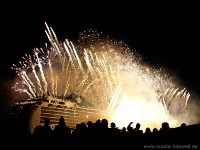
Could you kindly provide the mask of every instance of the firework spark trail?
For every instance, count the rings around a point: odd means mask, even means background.
[[[38,64],[41,74],[42,80],[44,84],[44,92],[46,95],[47,91],[47,87],[48,85],[46,80],[44,74],[42,67],[42,65],[38,56],[38,54],[36,51],[35,55],[37,59]]]
[[[190,94],[186,91],[185,87],[184,90],[185,90],[182,97],[182,99],[186,102],[181,104],[184,104],[183,108],[182,106],[183,110],[184,110],[187,105],[187,101],[188,101]]]
[[[102,75],[98,69],[99,68],[96,68],[101,77],[105,78],[104,82],[105,81],[106,81],[108,85],[106,87],[105,85],[107,84],[103,83],[100,87],[101,87],[105,89],[106,90],[101,90],[100,88],[100,91],[104,91],[104,94],[105,92],[107,98],[110,99],[114,93],[113,90],[113,88],[115,88],[117,84],[115,86],[115,82],[112,82],[111,80],[113,76],[111,76],[113,75],[108,73],[110,68],[109,66],[106,66],[106,61],[100,61],[101,67],[99,67],[104,74]],[[107,90],[108,89],[110,90]]]
[[[33,83],[31,81],[27,75],[25,71],[23,71],[23,75],[25,76],[23,76],[25,81],[26,81],[32,94],[35,96],[33,97],[36,97],[35,93],[36,93],[35,87]]]
[[[168,88],[163,96],[164,98],[165,96],[165,100],[168,106],[169,105],[170,105],[173,99],[173,97],[177,96],[175,95],[178,90],[178,89],[177,87],[174,91],[173,87],[169,92],[169,90]]]
[[[49,50],[46,44],[47,54],[41,49],[34,49],[33,60],[30,56],[24,55],[28,58],[22,58],[26,61],[23,63],[20,62],[21,67],[13,66],[18,74],[19,78],[14,87],[15,91],[26,92],[32,99],[37,95],[41,96],[50,92],[54,97],[63,95],[63,99],[74,92],[84,97],[84,101],[95,108],[104,110],[110,113],[113,119],[117,124],[121,124],[123,121],[127,122],[128,118],[124,117],[134,113],[138,115],[137,109],[140,113],[139,116],[134,116],[133,120],[142,122],[146,119],[153,122],[169,121],[173,123],[176,122],[176,117],[179,116],[186,107],[190,94],[184,89],[178,92],[178,88],[174,88],[170,77],[160,69],[156,69],[147,65],[143,65],[139,56],[132,51],[122,42],[118,42],[109,38],[101,39],[98,33],[91,31],[89,35],[80,34],[82,35],[77,45],[66,39],[63,43],[59,42],[56,35],[53,30],[45,23],[47,30],[45,30],[47,36],[52,46]],[[32,82],[28,72],[28,65],[31,69],[36,79],[36,86]],[[37,76],[37,69],[39,69],[41,76]],[[40,83],[41,80],[44,86]],[[25,71],[23,75],[21,72]]]
[[[26,72],[27,71],[22,71],[22,77],[25,81],[26,82],[28,87],[29,87],[29,89],[33,95],[35,97],[36,97],[35,92],[36,94],[36,90],[34,85],[27,75]]]
[[[24,89],[19,92],[23,92],[27,93],[27,96],[28,94],[30,98],[33,98],[33,96],[25,89]]]
[[[171,104],[168,109],[169,112],[174,115],[177,114],[178,114],[182,113],[185,108],[184,105],[187,101],[189,99],[185,99],[183,96],[185,88],[175,94],[175,92],[173,93],[174,95],[173,102],[171,99]]]
[[[73,53],[74,53],[76,58],[74,59],[77,60],[78,64],[81,69],[82,73],[84,73],[84,70],[80,61],[80,59],[73,44],[74,43],[70,42],[71,48],[72,46]]]
[[[69,54],[71,58],[71,60],[74,66],[74,68],[73,68],[76,74],[78,73],[76,72],[77,70],[75,66],[77,66],[77,61],[73,50],[69,42],[68,41],[67,39],[66,41],[67,45],[69,49],[67,50],[69,50]]]
[[[46,23],[45,24],[47,28],[47,32],[45,29],[45,32],[49,40],[53,47],[56,51],[59,57],[60,61],[61,63],[62,61],[62,56],[60,51],[58,47],[59,43],[55,35],[53,30],[51,28],[51,31]],[[53,36],[52,34],[53,32]]]
[[[85,49],[84,52],[84,57],[88,68],[91,76],[92,80],[94,80],[98,78],[103,79],[103,78],[108,76],[106,74],[104,75],[101,74],[101,72],[106,72],[102,70],[101,71],[98,69],[102,69],[106,70],[107,69],[103,63],[100,64],[100,66],[94,68],[91,66],[96,66],[93,64],[95,64],[94,60],[93,60],[88,57],[90,56],[92,59],[93,57],[93,56],[89,50],[89,54],[91,55],[88,55],[87,51]],[[109,94],[107,93],[111,90],[106,90],[106,87],[100,82],[101,86],[96,87],[96,88],[95,92],[100,94],[96,94],[99,96],[101,96],[97,98],[100,99],[100,97],[108,97]],[[83,92],[85,93],[88,88],[85,88],[87,89]],[[104,105],[107,103],[105,100]],[[100,77],[98,77],[98,76],[99,73]],[[103,93],[101,92],[104,91]],[[98,80],[100,81],[102,80]],[[91,60],[93,61],[90,61]],[[98,74],[97,73],[98,71]],[[90,85],[91,87],[91,84]]]
[[[67,81],[66,79],[66,84],[64,92],[64,94],[62,95],[66,96],[66,94],[69,88],[69,84],[70,76],[68,76],[69,71],[68,71],[70,63],[70,61],[68,61],[67,65],[65,66],[67,66],[65,70],[64,68],[64,72],[65,74],[63,75],[67,77],[68,75]]]
[[[115,105],[118,97],[119,95],[117,94],[120,94],[121,90],[120,86],[118,86],[115,91],[109,104],[107,110],[112,110],[112,109]]]
[[[89,57],[87,52],[85,50],[84,52],[84,58],[88,67],[90,73],[93,75],[93,69],[89,60]]]
[[[40,83],[40,81],[39,77],[38,77],[35,69],[36,63],[33,62],[31,57],[29,54],[29,56],[26,54],[25,53],[26,59],[25,57],[21,57],[23,58],[25,62],[24,63],[24,69],[25,67],[27,71],[28,67],[28,66],[32,68],[32,71],[36,79],[36,80],[38,87],[38,91],[39,91],[38,95],[42,95],[43,94],[42,87]],[[29,82],[33,88],[34,89],[34,93],[36,93],[37,95],[36,89],[34,85],[26,74],[26,71],[25,74],[27,78],[28,78]]]
[[[186,108],[188,100],[189,100],[190,94],[188,92],[185,97],[185,101],[184,110]]]
[[[52,67],[50,59],[48,63],[50,72],[50,77],[51,83],[50,81],[51,85],[52,93],[54,95],[55,94],[54,87],[54,80]]]
[[[27,62],[27,61],[23,56],[22,58],[26,61],[24,62],[19,61],[19,62],[21,66],[19,69],[16,65],[13,64],[13,67],[10,68],[15,69],[19,76],[22,80],[23,81],[22,84],[24,84],[29,88],[30,92],[29,92],[23,88],[23,91],[22,89],[16,90],[16,89],[19,84],[16,84],[15,90],[18,91],[22,92],[26,92],[30,97],[31,94],[31,97],[36,97],[35,93],[36,93],[35,87],[34,85],[29,78],[26,73],[26,71],[28,68],[28,67],[25,62]],[[25,56],[27,56],[26,54]]]
[[[64,44],[64,47],[69,57],[69,60],[71,63],[73,70],[75,70],[75,66],[70,52],[68,46],[68,41],[66,40]],[[67,46],[66,44],[67,42]]]
[[[64,94],[62,95],[66,96],[66,94],[69,88],[69,85],[68,80],[70,79],[68,79],[66,84]]]
[[[165,99],[163,99],[163,105],[161,105],[165,108],[163,109],[165,114],[167,115],[165,116],[169,119],[168,120],[170,119],[169,113],[167,109],[166,102],[165,104]]]
[[[89,85],[89,86],[100,85],[96,87],[95,86],[94,92],[98,93],[97,94],[97,95],[96,99],[100,101],[102,101],[102,105],[103,105],[105,106],[107,102],[105,99],[106,97],[107,99],[109,95],[108,94],[109,89],[108,91],[106,85],[104,82],[101,81],[104,81],[105,77],[105,75],[99,74],[95,74],[97,73],[93,74],[96,76],[92,76],[93,78],[93,82],[91,83],[94,83]],[[101,100],[103,97],[103,101]],[[101,76],[98,76],[99,75]],[[87,89],[88,91],[88,88]]]
[[[55,98],[57,95],[57,87],[58,81],[58,77],[56,75],[55,86],[55,91],[54,89],[55,93]]]
[[[110,89],[110,92],[113,93],[113,85],[112,85],[110,77],[111,77],[109,73],[108,72],[108,71],[105,60],[103,61],[102,59],[102,65],[107,79],[106,79],[108,83],[108,87],[109,85],[108,89]]]
[[[29,89],[31,93],[28,94],[31,95],[31,97],[36,97],[36,96],[31,86],[25,76],[25,72],[24,71],[21,73],[21,77],[24,81],[24,84],[27,85],[27,86]]]
[[[39,77],[37,75],[35,70],[35,66],[33,65],[32,65],[32,72],[33,72],[37,82],[38,88],[39,92],[40,91],[38,95],[41,96],[39,95],[43,95],[42,87],[40,81]]]
[[[86,74],[84,78],[85,79],[83,79],[77,88],[77,91],[81,91],[81,89],[82,89],[84,85],[87,80],[88,76]]]
[[[97,80],[99,80],[100,79],[96,79],[96,80],[94,80],[87,86],[83,92],[83,96],[84,95],[87,93],[85,92],[89,92],[88,91],[92,85],[94,85]]]

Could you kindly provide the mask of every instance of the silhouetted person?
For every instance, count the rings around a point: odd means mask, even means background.
[[[185,123],[182,123],[180,127],[182,131],[183,129],[183,131],[186,130],[186,126],[187,127]]]
[[[116,136],[121,132],[117,129],[119,128],[116,128],[116,124],[113,122],[112,122],[110,127],[112,127],[108,130],[111,132],[108,132],[114,136]]]
[[[169,129],[169,124],[167,122],[163,122],[165,123],[162,123],[162,129],[160,130],[164,131],[168,131],[170,128]]]
[[[155,128],[153,130],[153,135],[158,135],[158,130],[159,129]]]
[[[113,121],[111,124],[111,128],[114,129],[115,129],[116,125]]]
[[[39,125],[34,128],[34,132],[33,135],[36,136],[41,136],[42,132],[42,127],[43,126]]]
[[[34,128],[33,139],[33,145],[34,149],[37,149],[38,146],[42,144],[42,137],[43,139],[42,131],[42,127],[43,126],[39,125]]]
[[[151,132],[150,128],[147,127],[145,133],[145,134],[149,135],[150,134],[151,136]]]
[[[187,131],[187,127],[185,123],[182,123],[181,126],[180,126],[177,134],[179,134],[175,137],[177,138],[177,136],[179,140],[178,143],[182,144],[186,144],[184,143],[189,142],[190,136],[189,136]]]
[[[95,132],[95,127],[91,121],[88,121],[87,124],[89,133],[91,133]]]
[[[133,130],[133,136],[136,143],[138,143],[138,145],[141,145],[142,141],[142,138],[143,132],[144,131],[140,130],[140,126],[142,126],[138,123],[137,123],[135,128]]]
[[[97,137],[97,141],[95,142],[100,143],[101,143],[101,149],[105,147],[105,146],[109,144],[110,137],[109,136],[108,121],[107,119],[102,119],[100,125],[100,129],[101,130],[97,131],[97,135],[95,135],[99,137]]]
[[[45,123],[44,126],[39,126],[35,128],[35,142],[36,142],[34,146],[37,146],[34,148],[40,147],[38,148],[45,149],[49,149],[50,147],[49,143],[53,142],[52,141],[53,132],[50,126],[50,121],[47,117],[47,119],[45,119]]]
[[[157,128],[154,128],[152,133],[153,135],[153,139],[152,137],[153,141],[153,144],[157,144],[155,143],[159,144],[159,132]]]
[[[80,128],[80,124],[76,124],[76,128],[75,129],[72,133],[73,135],[78,134]]]
[[[170,131],[169,124],[167,122],[163,122],[162,125],[162,127],[159,132],[160,134],[160,139],[162,143],[171,143],[169,142],[173,139],[170,138]]]
[[[152,142],[152,133],[150,129],[150,128],[147,127],[145,132],[144,135],[144,140],[145,144],[151,144]]]
[[[93,121],[88,121],[87,124],[88,128],[87,126],[88,132],[87,136],[86,139],[87,137],[87,142],[89,142],[88,146],[89,144],[91,147],[95,147],[96,137],[96,132],[95,125],[91,122]]]
[[[55,126],[54,131],[55,136],[66,137],[71,135],[71,130],[66,126],[64,118],[61,116],[60,119],[59,124]]]
[[[126,145],[127,139],[127,135],[128,135],[125,127],[123,127],[121,133],[120,132],[120,137],[121,143],[120,141],[121,149],[125,149],[125,145],[128,146]]]
[[[73,135],[73,139],[76,144],[73,144],[73,149],[85,149],[87,145],[89,145],[90,140],[88,138],[88,130],[86,124],[87,123],[82,123],[78,125],[78,132],[74,134]]]
[[[122,130],[121,134],[122,133],[126,134],[127,132],[125,126],[124,128],[123,126]]]
[[[136,128],[132,129],[134,128],[130,126],[134,123],[132,122],[131,121],[127,127],[128,133],[129,131],[128,135],[127,142],[126,142],[128,147],[132,147],[134,149],[140,149],[142,145],[140,144],[143,142],[141,138],[142,138],[142,130],[140,130],[140,124],[138,123],[136,124]]]
[[[136,129],[135,127],[133,133],[134,131],[134,134],[140,135],[144,132],[141,130],[140,129],[140,125],[141,127],[140,123],[137,123],[136,125]]]
[[[136,128],[134,129],[139,130],[141,125],[138,123],[137,122],[136,127]]]
[[[69,146],[68,147],[69,149],[70,141],[71,130],[66,126],[64,118],[61,115],[59,122],[59,124],[55,126],[54,130],[54,134],[55,148],[60,149],[62,148],[63,144],[64,143]]]
[[[53,133],[53,131],[50,126],[50,121],[47,117],[47,119],[45,119],[45,123],[44,126],[41,127],[42,136],[45,138],[51,138]]]
[[[100,131],[101,127],[101,120],[99,118],[97,121],[96,119],[95,125],[95,129],[98,131]]]
[[[87,134],[88,132],[88,131],[87,127],[85,123],[81,123],[80,125],[79,132],[77,133],[82,134]]]
[[[107,119],[102,119],[101,124],[101,129],[103,130],[107,130],[108,128],[108,123]]]
[[[134,123],[132,122],[131,121],[127,127],[127,129],[129,133],[133,133],[133,127],[131,125]]]

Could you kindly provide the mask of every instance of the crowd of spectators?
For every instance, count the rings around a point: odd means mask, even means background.
[[[137,123],[134,129],[131,121],[127,126],[120,129],[117,128],[115,123],[108,124],[108,120],[106,119],[98,120],[94,123],[90,121],[86,123],[77,124],[75,129],[71,129],[66,126],[64,118],[60,117],[59,124],[52,130],[50,126],[50,120],[46,118],[44,126],[36,126],[33,134],[31,134],[22,128],[18,127],[8,126],[1,128],[1,147],[4,149],[31,149],[29,150],[42,149],[92,149],[92,150],[97,149],[143,149],[143,145],[168,144],[198,144],[200,140],[200,132],[199,128],[191,129],[184,122],[180,127],[176,128],[170,128],[167,122],[163,122],[160,129],[154,128],[152,131],[148,126],[145,131],[140,130],[140,125],[141,124]]]

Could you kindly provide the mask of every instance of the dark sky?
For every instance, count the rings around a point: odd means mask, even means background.
[[[124,40],[132,49],[136,50],[148,61],[153,65],[168,68],[170,74],[179,78],[180,82],[191,92],[200,93],[200,75],[199,71],[200,57],[199,58],[200,50],[200,3],[195,1],[185,1],[177,2],[171,0],[163,1],[150,1],[146,0],[136,1],[120,0],[116,1],[112,0],[101,0],[93,1],[86,0],[82,1],[76,0],[71,1],[66,0],[62,2],[51,1],[43,2],[27,1],[23,3],[16,1],[9,1],[5,0],[1,2],[0,15],[0,39],[1,43],[0,50],[0,67],[1,71],[0,75],[1,87],[0,93],[1,99],[0,103],[1,115],[7,111],[12,100],[13,95],[17,98],[19,93],[11,91],[12,83],[15,77],[15,72],[9,68],[13,63],[17,64],[18,62],[25,53],[31,54],[34,47],[44,47],[44,43],[48,41],[44,31],[45,29],[44,21],[53,28],[60,40],[69,39],[76,39],[79,32],[92,28],[107,33],[116,39]]]

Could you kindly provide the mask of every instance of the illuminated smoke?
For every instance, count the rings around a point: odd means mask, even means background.
[[[33,55],[24,57],[22,62],[20,62],[20,67],[13,65],[12,69],[15,69],[18,75],[15,86],[13,88],[17,91],[27,93],[30,98],[34,98],[49,94],[54,97],[65,99],[72,93],[82,98],[77,100],[78,103],[84,103],[91,107],[105,111],[108,115],[109,120],[114,122],[120,127],[127,126],[129,122],[141,123],[143,127],[155,127],[165,121],[169,122],[171,126],[175,126],[184,113],[190,94],[184,89],[180,90],[176,87],[167,73],[161,68],[155,68],[144,63],[139,55],[135,52],[129,49],[127,45],[123,42],[110,39],[107,35],[91,30],[80,33],[80,36],[77,42],[73,43],[66,39],[63,43],[59,42],[52,28],[49,28],[46,23],[47,28],[46,33],[51,44],[51,48],[33,50]]]

